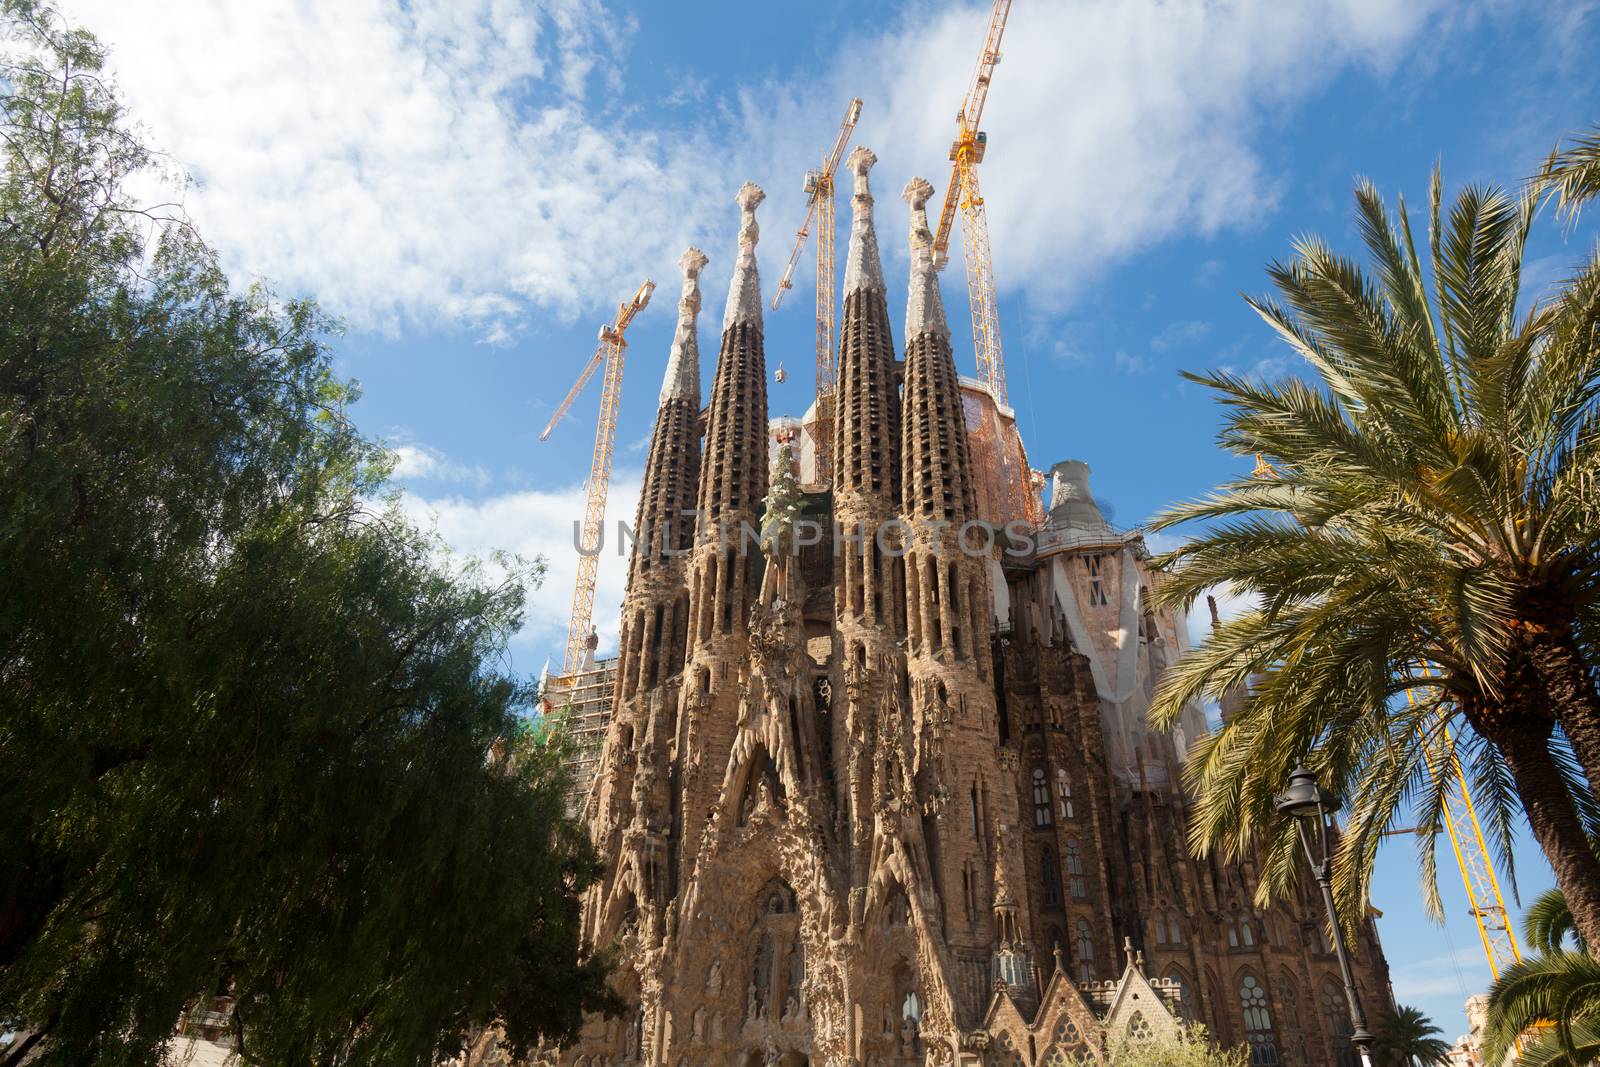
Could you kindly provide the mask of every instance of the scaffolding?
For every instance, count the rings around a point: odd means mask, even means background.
[[[614,656],[595,660],[592,665],[572,674],[549,678],[542,702],[544,713],[559,722],[571,741],[572,749],[564,764],[570,775],[569,809],[576,813],[580,812],[597,773],[603,742],[612,714],[618,659]]]

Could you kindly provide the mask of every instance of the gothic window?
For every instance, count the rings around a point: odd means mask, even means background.
[[[1083,1041],[1082,1034],[1070,1017],[1062,1014],[1052,1031],[1052,1043],[1038,1062],[1044,1067],[1074,1067],[1078,1065],[1095,1062]]]
[[[1239,912],[1232,915],[1229,920],[1228,937],[1230,948],[1246,948],[1254,946],[1255,940],[1251,922],[1248,913]]]
[[[1079,847],[1076,839],[1070,839],[1066,842],[1065,851],[1065,862],[1071,895],[1076,898],[1083,898],[1087,897],[1085,871]]]
[[[1150,1041],[1153,1037],[1152,1028],[1141,1011],[1135,1011],[1128,1024],[1128,1031],[1129,1039],[1135,1042],[1141,1042]]]
[[[1289,1063],[1302,1064],[1307,1062],[1305,1039],[1299,1009],[1297,983],[1292,974],[1285,970],[1280,972],[1274,984],[1275,1001],[1279,1014],[1280,1029],[1282,1033],[1284,1060]]]
[[[1265,991],[1254,976],[1245,973],[1240,980],[1239,993],[1245,1028],[1251,1051],[1251,1062],[1254,1067],[1274,1067],[1278,1062],[1278,1053]]]
[[[1075,953],[1077,963],[1078,981],[1081,983],[1094,981],[1094,950],[1090,925],[1085,919],[1079,919],[1076,926]]]
[[[1069,774],[1063,767],[1057,770],[1056,779],[1058,810],[1059,817],[1063,819],[1072,819],[1074,815]]]
[[[1101,583],[1098,579],[1091,581],[1090,585],[1089,602],[1089,606],[1104,605],[1108,604],[1108,600]]]
[[[1045,768],[1036,766],[1032,771],[1032,792],[1036,827],[1046,827],[1051,825],[1051,805]]]
[[[992,1061],[995,1067],[1025,1067],[1025,1062],[1009,1032],[1003,1031],[998,1040],[998,1053]]]
[[[1331,978],[1322,985],[1320,1007],[1325,1029],[1332,1045],[1335,1067],[1355,1067],[1356,1060],[1351,1043],[1352,1028],[1348,1012],[1348,1007],[1343,990]]]
[[[1174,945],[1178,945],[1182,944],[1182,938],[1178,912],[1175,910],[1170,910],[1167,915],[1169,942]]]
[[[1194,1006],[1190,984],[1180,969],[1175,967],[1168,973],[1168,978],[1178,986],[1178,998],[1177,1009],[1180,1015],[1187,1019],[1194,1019]]]
[[[1163,915],[1158,912],[1152,923],[1154,935],[1154,942],[1158,945],[1164,945],[1166,942],[1165,929],[1165,920]]]
[[[1281,1016],[1281,1021],[1292,1028],[1300,1025],[1297,994],[1293,977],[1286,972],[1280,972],[1274,987],[1277,1003]]]
[[[1053,849],[1047,845],[1041,850],[1041,879],[1044,903],[1048,906],[1055,906],[1060,904],[1060,878]]]

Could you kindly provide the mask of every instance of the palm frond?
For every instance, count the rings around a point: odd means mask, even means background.
[[[1524,939],[1533,951],[1547,955],[1553,955],[1566,951],[1565,941],[1569,937],[1575,939],[1579,951],[1585,951],[1564,894],[1558,889],[1551,888],[1535,899],[1524,916]]]
[[[1556,200],[1558,212],[1574,219],[1582,204],[1600,194],[1600,126],[1590,132],[1574,137],[1568,146],[1554,152],[1534,182],[1535,188],[1545,195]]]
[[[1527,959],[1505,970],[1492,986],[1484,1040],[1485,1062],[1500,1063],[1522,1035],[1544,1021],[1554,1025],[1538,1034],[1532,1043],[1542,1046],[1546,1062],[1574,1067],[1589,1062],[1600,1050],[1600,1036],[1593,1028],[1600,1020],[1600,963],[1585,953],[1565,952]]]

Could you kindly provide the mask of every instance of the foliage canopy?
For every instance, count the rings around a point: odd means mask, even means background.
[[[199,995],[230,994],[247,1064],[429,1064],[478,1028],[502,1019],[513,1048],[573,1031],[582,1010],[609,1006],[604,964],[579,946],[577,895],[597,873],[590,844],[564,810],[560,744],[521,728],[530,689],[497,667],[540,565],[505,559],[505,581],[444,559],[440,545],[383,502],[391,458],[349,421],[356,387],[333,377],[325,341],[334,328],[309,301],[280,301],[261,285],[237,292],[179,210],[136,204],[130,184],[162,163],[128,123],[94,38],[33,1],[4,0],[0,120],[0,856],[0,1018],[42,1031],[43,1062],[78,1065],[158,1063],[183,1007]]]

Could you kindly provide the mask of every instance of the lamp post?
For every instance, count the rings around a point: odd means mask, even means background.
[[[1340,806],[1339,798],[1323,789],[1309,770],[1302,766],[1291,772],[1287,789],[1274,800],[1277,812],[1294,818],[1298,833],[1314,875],[1319,884],[1332,933],[1332,940],[1341,971],[1350,1018],[1353,1025],[1351,1040],[1359,1052],[1363,1067],[1373,1067],[1371,1048],[1373,1037],[1367,1028],[1366,1019],[1359,1000],[1335,907],[1332,889],[1328,822]],[[1308,828],[1308,824],[1315,826],[1314,835]]]

